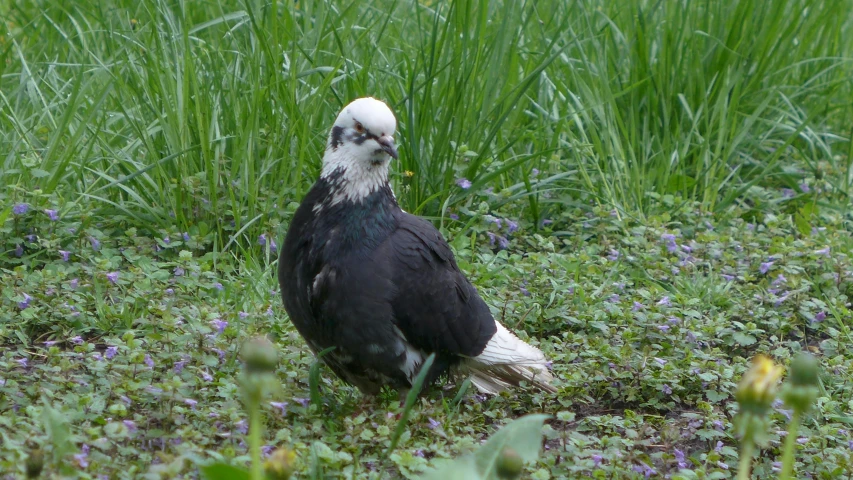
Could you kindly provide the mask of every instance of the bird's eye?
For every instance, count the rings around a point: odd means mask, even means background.
[[[365,132],[365,128],[364,127],[360,122],[356,122],[355,125],[355,130],[359,133],[363,133]]]

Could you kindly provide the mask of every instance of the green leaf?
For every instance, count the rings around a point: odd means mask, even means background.
[[[250,476],[247,469],[223,463],[215,463],[213,464],[201,467],[201,471],[204,477],[208,480],[248,480]]]
[[[70,429],[65,416],[51,406],[47,398],[43,396],[42,400],[44,404],[43,413],[43,422],[52,446],[53,446],[53,458],[55,463],[59,463],[65,455],[75,450],[74,444],[71,440]]]

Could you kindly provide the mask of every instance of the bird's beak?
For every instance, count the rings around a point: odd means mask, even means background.
[[[398,153],[396,149],[393,137],[388,135],[380,137],[377,140],[383,151],[389,154],[393,159],[398,159]]]

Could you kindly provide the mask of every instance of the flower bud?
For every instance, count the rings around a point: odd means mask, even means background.
[[[242,355],[247,371],[251,373],[267,373],[275,371],[278,361],[278,354],[274,345],[265,336],[259,336],[251,339],[244,343],[242,350]]]
[[[295,452],[285,448],[277,448],[264,463],[264,468],[267,478],[274,480],[288,480],[295,470],[295,464],[296,456]]]
[[[810,354],[804,352],[797,355],[792,361],[790,365],[790,380],[793,386],[817,386],[818,382],[819,364],[818,360]]]
[[[769,408],[775,398],[777,384],[783,372],[783,368],[777,365],[769,358],[760,354],[753,359],[751,368],[744,374],[735,395],[742,409],[750,410],[760,414]]]
[[[499,479],[516,479],[521,475],[523,466],[523,460],[515,450],[509,447],[505,447],[497,461],[496,468],[496,472]]]

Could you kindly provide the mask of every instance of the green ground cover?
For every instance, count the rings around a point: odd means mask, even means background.
[[[821,360],[820,395],[797,438],[797,478],[838,478],[853,470],[853,350],[851,346],[853,278],[853,143],[853,55],[849,1],[632,2],[613,0],[574,2],[171,2],[112,0],[57,3],[0,1],[0,239],[0,473],[22,478],[28,454],[45,451],[45,477],[195,478],[198,465],[217,459],[247,462],[246,420],[237,379],[240,344],[254,334],[267,334],[279,347],[278,386],[264,403],[266,446],[293,449],[301,478],[414,476],[437,461],[468,452],[502,425],[526,413],[549,413],[541,459],[525,471],[533,478],[730,478],[738,462],[733,392],[752,355],[763,352],[782,364],[804,349]],[[558,394],[519,391],[493,398],[459,392],[459,380],[443,383],[420,398],[395,453],[383,456],[398,423],[396,394],[361,409],[359,394],[322,370],[322,406],[309,405],[308,371],[314,360],[281,309],[275,276],[276,247],[300,198],[317,176],[327,129],[343,103],[363,94],[387,99],[399,119],[400,162],[391,169],[402,208],[434,219],[497,318],[552,358]],[[756,458],[755,476],[773,477],[789,412],[775,405],[767,448]]]

